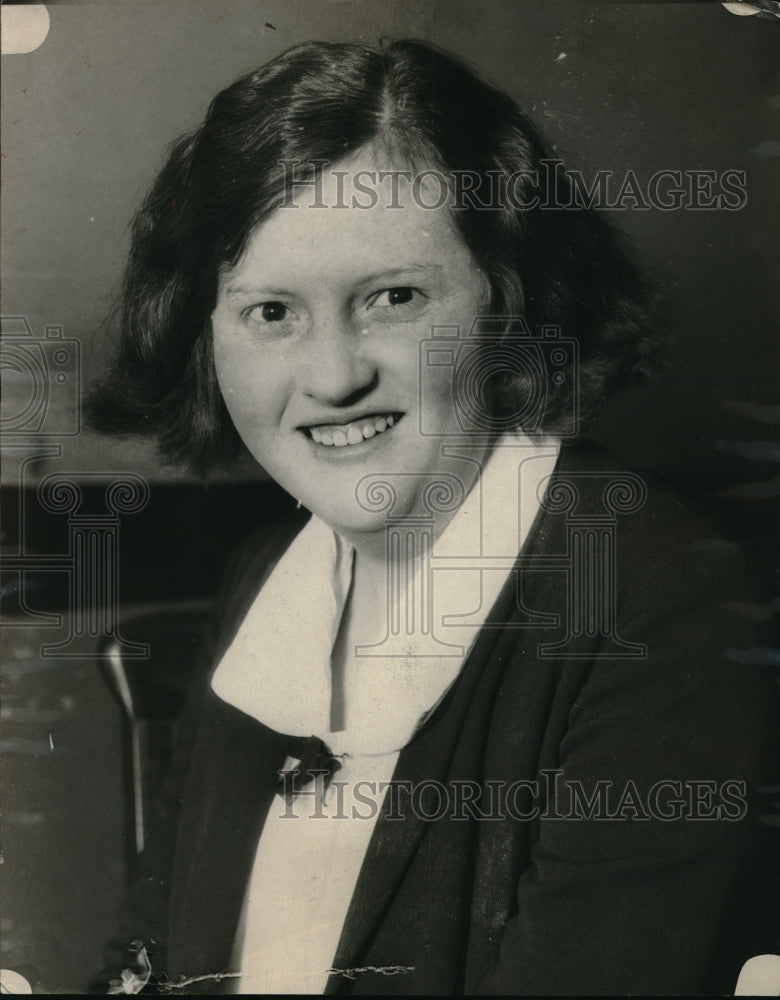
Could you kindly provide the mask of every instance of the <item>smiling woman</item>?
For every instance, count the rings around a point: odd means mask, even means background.
[[[650,323],[652,296],[615,229],[573,198],[566,175],[517,105],[457,60],[422,43],[402,41],[371,47],[311,43],[291,50],[217,95],[200,129],[178,141],[136,219],[124,288],[121,347],[115,369],[93,393],[89,412],[106,431],[155,433],[166,456],[204,470],[248,452],[297,502],[301,510],[245,542],[227,579],[181,729],[156,835],[142,857],[111,974],[117,979],[128,940],[142,941],[160,989],[254,992],[467,993],[683,993],[732,987],[743,956],[725,937],[750,843],[749,790],[765,774],[770,679],[739,657],[757,642],[739,607],[747,592],[739,553],[713,538],[713,524],[584,440],[585,430],[613,389],[652,370],[660,351]]]
[[[380,202],[366,209],[332,210],[345,192],[349,199],[358,173],[378,168],[379,151],[369,150],[324,172],[318,208],[281,207],[253,233],[239,262],[221,275],[212,322],[216,376],[235,428],[254,457],[288,492],[344,535],[384,532],[384,513],[365,509],[357,501],[357,483],[366,472],[384,472],[402,482],[394,516],[424,515],[421,481],[438,471],[464,478],[468,490],[474,475],[468,471],[486,455],[485,436],[466,437],[458,456],[442,454],[441,442],[461,431],[452,402],[451,373],[440,369],[425,398],[428,435],[420,435],[420,344],[436,325],[468,331],[477,316],[489,311],[489,284],[446,209],[426,210],[407,193],[394,209]]]

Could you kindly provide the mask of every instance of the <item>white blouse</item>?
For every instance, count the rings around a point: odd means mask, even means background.
[[[213,676],[212,689],[221,698],[281,734],[320,737],[342,765],[327,788],[317,779],[288,801],[276,795],[267,814],[248,887],[236,946],[241,977],[238,993],[323,993],[360,869],[400,752],[455,681],[529,531],[557,460],[560,444],[551,438],[533,441],[520,434],[505,434],[495,446],[481,478],[433,545],[429,566],[417,565],[400,600],[418,601],[422,574],[427,572],[432,601],[432,631],[421,629],[418,614],[412,634],[390,635],[387,621],[377,621],[376,642],[347,659],[343,683],[344,729],[331,731],[331,656],[351,582],[354,551],[350,545],[314,516],[290,545],[258,595]],[[293,769],[300,762],[289,757],[284,769]]]

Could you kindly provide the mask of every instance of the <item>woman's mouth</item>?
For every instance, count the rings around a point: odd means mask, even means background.
[[[341,425],[330,424],[314,425],[304,428],[306,435],[317,445],[340,448],[358,445],[378,435],[385,433],[395,425],[402,418],[403,414],[396,412],[369,416]]]

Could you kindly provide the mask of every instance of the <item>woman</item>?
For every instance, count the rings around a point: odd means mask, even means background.
[[[680,993],[710,988],[746,846],[745,797],[762,773],[769,682],[733,653],[754,644],[748,622],[723,607],[745,595],[739,554],[712,539],[712,526],[669,493],[646,485],[582,437],[611,390],[652,369],[660,349],[649,331],[649,293],[614,230],[577,200],[563,171],[515,104],[449,55],[404,40],[379,47],[311,44],[294,48],[217,95],[201,128],[177,142],[135,222],[124,291],[123,336],[114,375],[92,397],[92,416],[106,430],[155,433],[165,454],[202,471],[248,451],[299,503],[292,517],[246,541],[229,577],[182,731],[155,842],[142,860],[123,940],[142,940],[155,975],[190,991],[417,993]],[[730,990],[739,963],[722,970]]]

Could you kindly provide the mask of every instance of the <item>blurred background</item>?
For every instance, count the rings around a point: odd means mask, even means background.
[[[603,169],[622,177],[631,169],[643,183],[659,170],[744,171],[747,200],[738,211],[642,209],[612,212],[658,278],[666,303],[674,359],[668,373],[651,386],[626,392],[608,405],[595,435],[637,471],[665,478],[717,511],[728,533],[754,558],[765,600],[752,613],[776,624],[780,607],[780,338],[777,331],[780,306],[780,20],[734,15],[716,2],[593,2],[582,0],[96,0],[83,3],[48,3],[49,32],[39,49],[2,57],[3,519],[5,649],[3,766],[5,899],[0,932],[3,967],[29,964],[52,990],[79,992],[101,964],[101,947],[113,928],[132,849],[127,807],[126,737],[120,700],[109,688],[102,640],[119,629],[115,622],[73,622],[64,612],[74,601],[73,558],[85,538],[112,535],[116,550],[105,595],[117,597],[123,622],[161,606],[201,612],[213,598],[231,549],[289,501],[255,466],[205,482],[161,462],[148,439],[107,439],[84,429],[77,408],[84,389],[111,355],[116,332],[109,317],[128,246],[128,224],[174,137],[198,124],[215,92],[293,44],[310,39],[373,42],[384,35],[427,39],[464,57],[512,95],[543,130],[562,159],[590,180]],[[107,495],[106,484],[125,477],[137,494],[123,505]],[[56,489],[64,481],[79,484],[80,498]],[[26,374],[32,368],[44,374],[36,391]],[[780,662],[771,645],[755,654]]]

